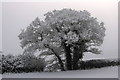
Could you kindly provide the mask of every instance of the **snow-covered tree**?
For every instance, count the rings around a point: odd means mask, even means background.
[[[60,65],[61,69],[62,70],[66,70],[64,69],[71,70],[78,69],[78,61],[83,58],[83,53],[86,52],[90,52],[96,54],[100,54],[100,52],[98,46],[100,46],[103,42],[105,34],[105,29],[104,24],[102,21],[101,23],[97,21],[97,18],[92,17],[90,13],[87,11],[86,10],[82,11],[78,11],[70,9],[64,9],[60,10],[54,10],[45,14],[45,20],[41,21],[38,17],[26,28],[28,29],[22,30],[22,31],[19,36],[19,38],[21,41],[21,46],[24,50],[24,53],[30,52],[34,53],[39,50],[40,51],[46,50],[47,51],[40,54],[50,55],[54,55],[57,59]],[[62,58],[61,55],[63,55],[64,53],[65,61],[65,66],[64,64],[61,58]]]

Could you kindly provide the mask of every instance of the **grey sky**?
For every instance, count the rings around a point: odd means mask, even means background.
[[[97,55],[85,54],[85,58],[114,58],[118,57],[118,11],[117,2],[111,1],[107,1],[99,0],[98,2],[94,0],[94,2],[87,1],[81,0],[81,2],[40,2],[36,3],[30,2],[16,2],[18,3],[12,2],[4,2],[2,5],[2,21],[3,30],[2,28],[3,33],[2,35],[3,45],[2,49],[4,53],[5,54],[9,54],[9,53],[17,55],[18,54],[22,53],[22,50],[20,46],[20,41],[18,38],[18,36],[21,30],[22,29],[24,28],[25,29],[31,22],[32,21],[37,17],[41,18],[42,19],[44,18],[43,14],[47,12],[55,9],[70,8],[78,10],[86,10],[90,12],[92,16],[97,17],[99,21],[103,21],[105,23],[106,27],[106,35],[104,40],[104,44],[101,47],[102,51],[103,49],[103,54],[99,55]]]
[[[0,14],[0,51],[2,51],[2,14]],[[0,3],[0,13],[2,13],[2,3]]]

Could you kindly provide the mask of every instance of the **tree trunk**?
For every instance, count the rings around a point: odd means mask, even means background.
[[[70,53],[71,53],[70,46],[70,45],[67,46],[64,42],[64,47],[66,59],[66,66],[67,70],[72,70],[72,57]]]
[[[75,45],[74,49],[73,56],[72,66],[73,70],[77,70],[78,68],[78,64],[77,63],[79,59],[79,54],[78,49]]]
[[[72,70],[72,65],[71,54],[66,52],[66,64],[67,70]]]
[[[80,47],[75,46],[74,48],[73,57],[72,66],[73,70],[75,70],[79,69],[78,63],[79,59],[82,59],[83,57],[83,52],[78,48]]]
[[[81,41],[78,45],[77,43],[75,47],[74,45],[73,57],[72,66],[73,70],[79,69],[78,62],[81,58],[82,61],[83,56],[83,52],[85,52],[86,48],[86,47],[85,43],[90,41],[88,40],[85,40]]]

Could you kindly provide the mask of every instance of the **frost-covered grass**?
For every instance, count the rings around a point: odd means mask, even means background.
[[[99,69],[98,68],[94,69],[86,70],[79,70],[73,71],[59,72],[42,72],[38,73],[40,72],[26,73],[7,73],[3,74],[3,76],[1,77],[6,78],[117,78],[118,76],[118,67],[116,66],[112,67],[107,67]]]

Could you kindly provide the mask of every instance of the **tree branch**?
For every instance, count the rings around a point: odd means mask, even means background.
[[[63,71],[65,71],[63,62],[62,61],[60,57],[54,50],[54,49],[51,48],[48,44],[44,44],[45,47],[48,48],[54,53],[58,60],[60,64],[62,72]]]

